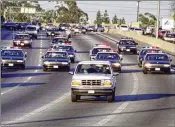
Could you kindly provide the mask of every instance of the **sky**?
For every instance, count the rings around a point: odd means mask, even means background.
[[[84,12],[88,13],[88,15],[90,20],[95,20],[97,11],[100,10],[101,12],[102,15],[106,9],[107,10],[110,18],[111,19],[113,18],[115,14],[116,14],[118,18],[122,18],[124,17],[127,23],[138,20],[137,19],[137,1],[77,1],[77,3],[78,7],[82,9]],[[157,15],[158,1],[141,1],[140,4],[140,13],[144,14],[146,12],[153,13],[151,14]],[[160,4],[160,18],[165,17],[170,17],[172,13],[171,12],[171,4],[170,6],[171,1],[161,1]],[[53,2],[48,3],[47,1],[40,1],[40,5],[45,9],[55,9],[55,7],[53,6],[57,5]]]

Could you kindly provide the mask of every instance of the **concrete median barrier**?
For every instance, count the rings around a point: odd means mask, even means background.
[[[131,37],[137,41],[142,42],[149,45],[156,46],[165,51],[174,55],[175,55],[175,44],[164,41],[160,39],[155,39],[157,38],[150,37],[135,33],[135,32],[128,31],[124,31],[113,29],[108,29],[110,30],[105,30],[106,33],[115,34],[121,35],[122,36]]]

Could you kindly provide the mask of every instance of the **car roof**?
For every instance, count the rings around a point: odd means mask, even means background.
[[[23,51],[22,49],[10,48],[3,48],[0,50],[12,50]]]
[[[104,54],[108,54],[108,53],[112,54],[116,54],[120,55],[116,52],[111,51],[113,52],[99,52],[96,54],[100,54],[100,53]]]
[[[18,33],[15,35],[28,35],[30,34],[24,33]]]
[[[94,46],[93,49],[96,48],[104,48],[113,49],[111,47],[107,46]]]
[[[168,55],[165,53],[148,53],[145,55]]]
[[[49,50],[46,52],[57,52],[64,53],[68,53],[65,51],[53,50]]]
[[[28,25],[25,27],[36,27],[36,25]]]
[[[106,64],[110,65],[110,62],[108,61],[82,61],[77,64]]]

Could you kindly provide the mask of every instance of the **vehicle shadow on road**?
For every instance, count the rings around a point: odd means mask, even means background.
[[[115,101],[116,103],[119,102],[135,101],[139,101],[150,100],[164,98],[171,97],[175,96],[175,94],[137,94],[135,95],[123,95],[115,96]],[[98,103],[100,100],[100,102],[104,102],[107,101],[107,98],[103,96],[104,97],[90,98],[84,98],[79,101],[80,102],[85,102],[89,103],[89,101],[91,102]]]
[[[175,107],[166,107],[168,108],[163,108],[149,109],[143,110],[129,111],[127,112],[113,113],[97,114],[93,115],[87,115],[77,116],[69,117],[55,118],[51,119],[39,120],[32,121],[22,122],[7,124],[0,124],[5,126],[10,125],[17,125],[30,124],[34,124],[38,123],[38,124],[40,123],[53,122],[65,121],[68,120],[66,121],[70,120],[83,119],[99,117],[103,117],[115,115],[130,114],[137,113],[152,112],[162,111],[169,110],[174,110],[175,108]]]
[[[12,74],[2,74],[2,78],[11,78],[24,77],[37,76],[48,75],[53,73],[14,73]]]
[[[123,69],[122,68],[121,73],[131,73],[142,72],[142,69]]]
[[[45,83],[25,83],[21,82],[23,83],[1,83],[1,88],[5,88],[19,86],[37,86],[47,84]]]
[[[122,63],[122,66],[134,66],[138,65],[138,63]]]

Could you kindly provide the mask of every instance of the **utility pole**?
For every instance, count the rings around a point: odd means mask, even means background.
[[[156,39],[158,39],[159,24],[160,14],[160,0],[158,2],[158,4],[157,17],[157,22],[156,35]]]
[[[136,1],[138,2],[137,5],[137,22],[139,22],[139,11],[140,5],[140,1]]]

